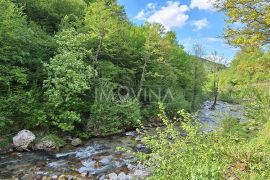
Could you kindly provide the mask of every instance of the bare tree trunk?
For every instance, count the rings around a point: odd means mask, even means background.
[[[213,91],[214,97],[214,101],[210,109],[215,109],[216,103],[217,105],[218,92],[218,88],[219,84],[218,86],[218,80],[214,80],[214,93]]]
[[[102,46],[104,37],[105,37],[105,33],[103,28],[100,36],[99,41],[99,42],[96,52],[93,64],[93,69],[95,70],[97,69],[97,65],[98,61]],[[97,73],[94,73],[94,79],[98,78],[97,77]]]

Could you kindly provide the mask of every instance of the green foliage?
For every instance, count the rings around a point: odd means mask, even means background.
[[[39,1],[31,0],[13,0],[13,2],[18,4],[18,5],[23,7],[25,13],[29,19],[37,23],[38,24],[48,32],[52,34],[57,32],[62,19],[63,18],[68,16],[73,18],[74,19],[77,17],[82,17],[84,10],[86,7],[86,3],[82,0],[43,0]]]
[[[229,145],[229,143],[225,143],[225,139],[219,138],[218,134],[209,134],[207,135],[200,133],[198,125],[193,117],[184,111],[178,111],[178,118],[181,122],[180,129],[185,132],[185,136],[181,136],[176,124],[169,120],[165,114],[164,107],[160,104],[160,112],[159,116],[165,125],[163,129],[157,128],[157,135],[153,136],[149,136],[144,139],[144,141],[151,150],[150,154],[140,156],[146,165],[152,167],[154,171],[152,175],[149,179],[221,179],[223,176],[223,170],[228,160],[223,158],[226,154],[226,149]]]
[[[135,99],[128,98],[126,99],[119,99],[115,97],[112,91],[112,87],[113,87],[111,83],[102,82],[100,86],[102,86],[97,90],[101,91],[97,92],[96,99],[91,108],[91,113],[89,121],[87,123],[89,132],[93,135],[105,135],[112,134],[133,128],[139,126],[141,118],[140,107],[139,102]]]
[[[267,0],[243,0],[239,1],[235,0],[218,0],[216,2],[217,6],[223,10],[228,18],[227,19],[227,25],[225,33],[225,37],[231,45],[239,46],[243,47],[248,46],[252,47],[256,46],[259,47],[270,43],[270,37],[269,33],[270,19],[269,12],[270,14],[269,1]],[[238,23],[242,24],[237,26],[237,22]]]
[[[48,72],[48,79],[44,83],[44,88],[47,89],[45,93],[48,98],[48,105],[51,118],[53,120],[52,124],[57,126],[64,131],[69,131],[74,129],[74,123],[81,120],[79,109],[81,102],[82,101],[80,97],[84,92],[90,88],[91,80],[93,73],[91,66],[85,64],[82,59],[83,55],[79,53],[73,52],[64,52],[66,53],[56,55],[51,61],[50,64],[45,65]]]
[[[167,32],[161,24],[147,24],[143,26],[135,26],[129,22],[122,6],[118,5],[116,0],[89,1],[85,0],[0,0],[0,47],[0,125],[1,133],[11,133],[26,128],[32,130],[46,131],[50,128],[57,131],[61,131],[88,136],[109,134],[137,127],[142,118],[146,124],[149,118],[155,118],[158,111],[157,102],[162,101],[167,105],[166,111],[172,117],[179,108],[193,110],[195,105],[202,99],[202,91],[203,78],[193,78],[194,72],[190,67],[196,64],[193,58],[184,51],[182,46],[177,43],[176,36],[174,32]],[[99,99],[96,95],[96,90],[104,80],[111,86],[113,99]],[[123,99],[119,96],[118,89],[123,86],[129,89],[130,96]],[[196,77],[203,77],[203,71],[200,67],[200,71],[196,72]],[[196,97],[188,92],[195,87]],[[90,125],[88,129],[84,128],[86,124]],[[144,94],[144,89],[149,92]],[[15,128],[6,128],[10,126]]]
[[[151,167],[153,171],[151,175],[148,179],[228,179],[232,178],[239,179],[269,179],[270,175],[269,170],[269,155],[270,151],[269,144],[269,112],[264,108],[269,108],[269,95],[258,95],[261,97],[255,101],[265,107],[260,111],[263,115],[256,117],[251,121],[242,124],[237,120],[229,116],[224,119],[220,125],[220,128],[213,132],[205,134],[200,131],[200,126],[194,117],[180,110],[177,117],[172,121],[166,116],[163,105],[161,103],[159,117],[166,126],[163,128],[157,128],[157,135],[149,135],[145,137],[143,141],[152,152],[148,154],[137,153],[138,156],[144,165]],[[257,114],[257,107],[251,106],[248,112]],[[261,118],[264,118],[263,124]],[[253,118],[249,114],[248,117]]]
[[[240,123],[236,120],[230,117],[226,117],[224,121],[222,121],[222,128],[217,137],[219,139],[226,139],[230,141],[230,144],[225,156],[224,155],[224,160],[229,160],[229,163],[225,166],[224,175],[226,178],[231,177],[242,179],[269,179],[270,176],[269,171],[269,119],[270,98],[269,93],[269,59],[269,50],[264,51],[254,48],[252,49],[243,49],[237,54],[230,67],[225,69],[218,73],[220,80],[220,86],[219,91],[221,99],[233,102],[239,102],[246,106],[246,117],[250,120],[245,123]]]
[[[36,143],[39,143],[40,141],[47,140],[52,141],[54,144],[56,149],[57,149],[64,146],[65,145],[65,141],[58,136],[58,135],[52,133],[48,134],[38,134],[38,136],[36,140],[35,139]]]
[[[18,129],[27,128],[32,128],[40,125],[46,123],[46,116],[43,110],[43,107],[40,103],[42,94],[38,86],[42,81],[43,76],[42,69],[42,65],[41,61],[49,57],[53,50],[53,43],[43,31],[34,24],[27,24],[26,17],[22,14],[22,10],[9,1],[0,1],[1,10],[0,21],[0,38],[1,42],[0,57],[0,121],[0,128],[4,130],[2,133],[7,133]],[[4,128],[11,125],[15,128]],[[46,58],[45,58],[44,54],[46,54]]]

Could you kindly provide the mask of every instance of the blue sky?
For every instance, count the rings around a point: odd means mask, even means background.
[[[192,45],[196,43],[202,44],[204,48],[205,52],[205,56],[211,55],[214,50],[216,50],[220,56],[224,57],[228,60],[232,59],[236,52],[236,49],[226,44],[220,37],[222,36],[225,25],[225,16],[222,12],[217,12],[216,10],[210,2],[215,0],[118,0],[119,4],[123,5],[130,20],[134,23],[139,25],[144,23],[145,21],[152,22],[156,22],[160,23],[164,25],[166,29],[176,31],[178,42],[183,45],[188,52],[192,53]]]

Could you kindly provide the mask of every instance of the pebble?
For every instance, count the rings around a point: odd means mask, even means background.
[[[112,180],[117,180],[118,177],[116,173],[110,173],[109,175],[108,173],[108,178]]]
[[[87,175],[87,173],[81,173],[82,178],[83,177],[86,177]]]
[[[127,175],[123,172],[121,172],[118,176],[118,180],[130,180],[133,178],[129,175]]]
[[[53,175],[52,178],[54,180],[55,180],[59,177],[57,175]]]
[[[65,175],[60,175],[58,178],[58,180],[65,180],[66,179]]]

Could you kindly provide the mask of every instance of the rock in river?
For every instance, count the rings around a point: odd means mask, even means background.
[[[31,131],[27,130],[21,130],[17,135],[13,137],[13,144],[14,144],[16,148],[20,149],[24,149],[24,150],[28,148],[31,143],[35,140],[35,136]]]
[[[37,143],[34,148],[37,150],[41,150],[50,151],[56,148],[56,147],[55,143],[51,140],[47,139],[42,139],[41,142]]]
[[[74,138],[76,139],[73,139],[71,143],[73,147],[74,146],[78,146],[82,144],[82,140],[78,138]]]

